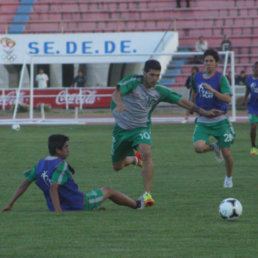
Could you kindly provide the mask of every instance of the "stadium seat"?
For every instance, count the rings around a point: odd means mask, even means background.
[[[251,63],[255,60],[258,48],[258,21],[257,8],[253,8],[257,5],[257,0],[231,0],[227,1],[221,0],[217,0],[215,5],[213,1],[200,0],[190,1],[191,8],[186,8],[183,0],[182,3],[182,8],[176,8],[176,1],[166,0],[111,0],[107,1],[101,0],[57,0],[53,1],[47,0],[37,0],[31,13],[25,29],[23,33],[44,33],[48,32],[55,33],[97,32],[138,31],[166,31],[169,27],[178,31],[180,36],[179,41],[180,46],[194,48],[195,43],[200,35],[204,35],[210,46],[218,50],[220,49],[220,44],[224,35],[228,35],[232,43],[236,55],[237,65],[243,69],[248,70]],[[3,22],[11,22],[16,10],[20,3],[20,0],[1,0],[0,17],[0,29],[3,33],[4,29]],[[182,83],[185,75],[190,73],[191,66],[185,68],[185,64],[182,65],[182,75],[178,75],[175,85]],[[189,58],[186,63],[191,59]]]

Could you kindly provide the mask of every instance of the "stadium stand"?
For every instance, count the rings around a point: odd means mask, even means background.
[[[190,51],[194,49],[194,45],[200,35],[204,35],[209,44],[209,47],[219,50],[221,41],[224,35],[228,35],[232,43],[236,56],[236,73],[243,69],[250,74],[252,63],[257,60],[258,46],[258,15],[257,0],[230,0],[226,1],[222,0],[213,1],[201,0],[191,0],[191,8],[176,8],[176,1],[166,0],[94,0],[57,0],[53,1],[47,0],[22,0],[18,6],[19,1],[11,0],[2,0],[0,8],[0,27],[1,31],[6,31],[6,24],[10,26],[9,32],[16,33],[70,33],[93,32],[163,31],[171,27],[179,32],[179,51]],[[187,58],[174,58],[167,71],[162,78],[162,82],[170,87],[183,85],[191,67]],[[21,32],[19,25],[24,25]],[[15,9],[17,12],[14,18]]]
[[[19,7],[20,1],[18,0],[11,0],[13,1],[5,0],[1,0],[0,7],[0,33],[3,34],[7,33],[8,31],[9,26],[11,25],[14,17],[16,13],[17,8]]]

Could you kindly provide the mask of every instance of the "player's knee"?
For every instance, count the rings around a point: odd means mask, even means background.
[[[144,150],[141,156],[142,156],[143,163],[144,162],[152,159],[151,154],[151,149],[146,149],[148,150]]]
[[[112,187],[108,186],[106,186],[100,189],[102,190],[104,196],[107,198],[108,198],[112,195],[114,191]]]
[[[116,171],[116,172],[121,170],[122,168],[123,167],[119,164],[113,163],[113,170]]]
[[[205,145],[201,142],[196,142],[193,144],[195,152],[198,153],[203,153],[205,149]]]
[[[202,146],[197,145],[195,146],[194,144],[194,149],[196,153],[202,153],[203,151],[203,150]]]

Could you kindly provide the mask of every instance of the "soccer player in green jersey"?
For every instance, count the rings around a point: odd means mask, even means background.
[[[66,159],[70,153],[68,143],[69,138],[64,135],[51,135],[48,140],[48,144],[50,156],[41,159],[33,169],[25,171],[24,174],[26,179],[18,188],[9,202],[2,211],[10,211],[15,202],[28,188],[33,181],[42,190],[45,197],[48,208],[51,211],[59,212],[66,211],[87,211],[96,209],[104,200],[109,199],[119,205],[127,206],[134,209],[144,209],[144,202],[142,198],[136,201],[121,193],[107,186],[102,188],[93,190],[85,194],[78,189],[78,186],[73,179],[75,171],[66,161]]]
[[[224,182],[224,188],[229,188],[233,187],[232,177],[233,169],[233,160],[230,147],[233,142],[235,135],[234,130],[226,114],[227,112],[227,107],[231,100],[231,93],[227,79],[219,72],[217,72],[217,67],[219,59],[218,53],[214,49],[209,49],[204,52],[204,71],[197,73],[194,77],[192,84],[193,90],[192,95],[192,99],[195,104],[201,108],[208,110],[215,108],[222,111],[221,115],[213,118],[209,118],[205,117],[200,113],[196,120],[196,124],[193,136],[193,142],[194,148],[197,153],[205,153],[211,151],[215,151],[215,156],[218,162],[222,162],[224,157],[226,170],[226,176]],[[217,141],[212,144],[208,141],[210,136],[213,136]]]
[[[115,124],[113,132],[112,153],[113,170],[118,171],[131,164],[139,165],[142,169],[142,176],[144,183],[144,193],[142,196],[146,207],[153,205],[155,201],[152,197],[151,193],[154,170],[151,154],[151,147],[152,143],[151,134],[151,113],[160,102],[174,103],[193,112],[209,117],[213,117],[221,114],[221,112],[215,109],[209,110],[205,110],[196,106],[192,102],[182,98],[181,96],[167,88],[158,84],[161,71],[161,64],[156,60],[149,60],[145,62],[143,76],[133,74],[123,79],[118,83],[115,91],[112,96],[111,106],[112,112],[115,119]],[[135,154],[134,150],[138,151]]]

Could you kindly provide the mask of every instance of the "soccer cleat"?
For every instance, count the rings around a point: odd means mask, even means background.
[[[136,165],[140,167],[144,166],[143,165],[142,157],[141,156],[139,152],[135,152],[136,161]]]
[[[232,180],[225,180],[224,183],[224,188],[232,188],[233,187],[233,183]]]
[[[188,117],[186,117],[180,122],[183,124],[188,123]]]
[[[250,155],[258,155],[258,149],[256,147],[252,147],[250,151]]]
[[[143,194],[143,198],[145,207],[149,207],[153,206],[155,202],[150,193],[146,192]]]
[[[219,146],[218,142],[213,143],[212,145],[214,149],[215,157],[218,163],[221,163],[223,160],[223,158],[220,146]]]
[[[233,186],[232,177],[228,178],[227,175],[225,178],[223,187],[226,188],[232,188]]]

